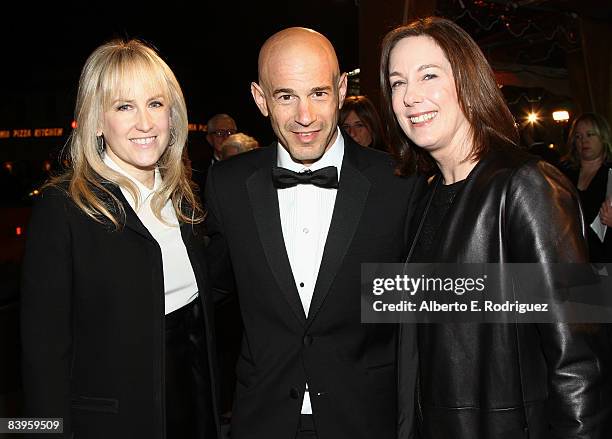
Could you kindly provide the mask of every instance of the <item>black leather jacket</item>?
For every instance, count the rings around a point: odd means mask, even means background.
[[[418,341],[420,368],[417,394],[419,430],[423,439],[605,438],[610,436],[603,432],[605,399],[600,361],[592,346],[592,339],[601,328],[595,325],[541,324],[470,324],[421,324],[418,329]],[[471,172],[440,227],[432,255],[435,262],[481,263],[486,262],[581,262],[587,260],[584,226],[576,193],[568,180],[553,166],[522,153],[496,151],[488,154]],[[423,210],[429,197],[424,195]]]

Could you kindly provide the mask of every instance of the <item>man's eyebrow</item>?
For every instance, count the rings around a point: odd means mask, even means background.
[[[273,91],[273,95],[282,94],[295,94],[295,92],[293,89],[285,88],[281,88]]]
[[[273,91],[273,95],[284,94],[296,94],[295,90],[294,89],[286,88],[280,88]],[[332,86],[316,86],[318,87],[313,87],[310,91],[310,93],[321,92],[327,92],[332,90]]]

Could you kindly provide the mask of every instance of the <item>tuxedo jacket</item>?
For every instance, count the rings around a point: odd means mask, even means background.
[[[24,417],[62,417],[64,421],[64,437],[79,439],[165,438],[165,375],[164,284],[161,250],[157,242],[141,222],[117,186],[109,184],[109,188],[122,203],[126,213],[124,226],[117,231],[110,222],[96,222],[79,209],[63,189],[51,187],[44,190],[34,207],[28,229],[22,279],[21,302],[21,326],[23,358]],[[204,323],[207,336],[207,357],[201,360],[209,366],[208,374],[214,377],[214,354],[212,312],[203,247],[203,232],[188,224],[181,224],[181,233],[196,279],[204,311]],[[216,407],[215,382],[213,377],[209,396]]]
[[[385,153],[359,146],[345,135],[345,149],[336,201],[308,316],[304,313],[288,258],[282,232],[277,191],[271,180],[272,168],[278,162],[276,145],[248,152],[219,163],[211,168],[206,186],[207,232],[210,239],[207,251],[213,289],[219,294],[237,292],[245,331],[236,370],[237,381],[231,431],[235,439],[293,439],[296,435],[306,383],[308,384],[317,434],[320,439],[395,438],[397,429],[397,407],[396,326],[391,324],[361,324],[360,281],[361,264],[368,262],[402,262],[406,252],[407,227],[412,211],[415,179],[395,177],[392,158]]]

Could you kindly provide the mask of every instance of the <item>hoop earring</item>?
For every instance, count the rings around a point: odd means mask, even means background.
[[[171,127],[170,130],[170,137],[169,141],[168,146],[173,146],[175,143],[177,139],[176,135],[176,131],[174,127]]]
[[[106,148],[105,140],[103,135],[98,135],[100,136],[96,136],[97,150],[100,155],[103,153]]]

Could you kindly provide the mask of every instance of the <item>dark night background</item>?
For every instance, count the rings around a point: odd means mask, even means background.
[[[239,130],[256,137],[264,146],[274,138],[267,119],[260,115],[250,96],[249,85],[257,76],[257,58],[259,47],[272,33],[289,26],[311,27],[325,34],[336,47],[342,70],[349,71],[361,66],[363,83],[378,67],[374,53],[384,32],[401,21],[403,2],[395,0],[361,0],[232,1],[228,0],[198,1],[175,0],[161,3],[136,1],[20,3],[11,5],[13,11],[3,13],[0,24],[0,130],[59,127],[69,134],[79,73],[85,60],[94,48],[112,37],[138,37],[153,44],[175,72],[185,94],[190,122],[203,125],[212,114],[224,112],[235,117]],[[435,13],[453,19],[476,39],[489,59],[508,65],[519,65],[518,76],[531,68],[567,69],[567,54],[580,51],[579,17],[603,20],[609,25],[612,21],[612,0],[417,0],[403,3],[417,10],[427,4],[435,4]],[[10,160],[42,160],[46,155],[55,156],[65,140],[66,136],[60,138],[0,139],[0,163]],[[516,117],[534,104],[565,106],[574,109],[566,88],[563,92],[534,86],[529,89],[509,85],[503,91]],[[205,144],[203,132],[195,132],[190,137],[191,147]],[[378,29],[364,31],[364,24]],[[540,79],[551,73],[539,71]]]
[[[41,9],[28,2],[19,12],[5,15],[0,26],[0,47],[3,77],[0,83],[0,129],[39,127],[69,127],[80,70],[86,58],[96,46],[113,37],[138,37],[153,44],[175,72],[185,94],[191,123],[203,123],[215,113],[226,112],[236,119],[239,129],[256,136],[265,144],[272,140],[272,133],[266,120],[260,115],[251,99],[249,88],[251,81],[257,78],[257,57],[259,48],[268,36],[285,27],[297,25],[315,28],[327,35],[336,47],[344,70],[353,70],[358,64],[358,47],[357,7],[354,0],[268,1],[187,1],[179,0],[156,5],[152,2],[96,2],[86,3],[54,2]]]

